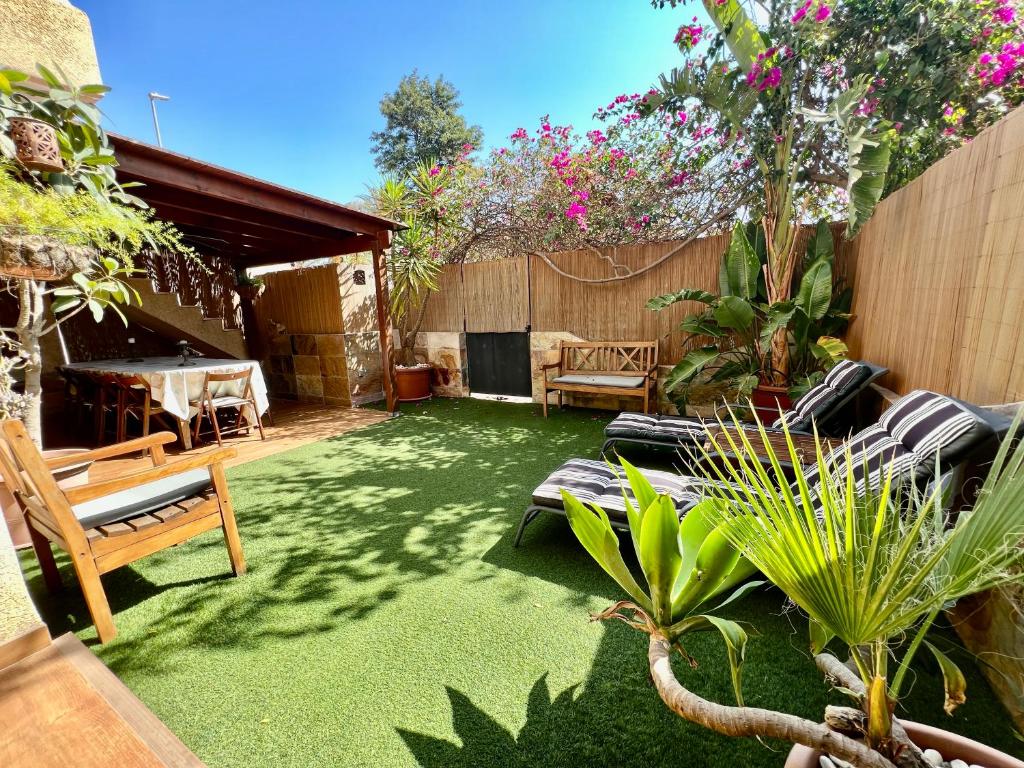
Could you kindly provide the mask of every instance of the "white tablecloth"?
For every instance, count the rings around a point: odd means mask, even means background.
[[[189,406],[189,401],[198,401],[202,395],[205,372],[232,372],[247,369],[252,369],[251,383],[253,396],[260,414],[265,413],[269,406],[266,384],[258,362],[252,360],[193,358],[194,365],[180,367],[181,357],[146,357],[142,362],[130,363],[123,359],[90,361],[70,364],[64,367],[73,370],[138,376],[147,382],[151,389],[153,400],[158,403],[169,413],[183,420],[189,420],[198,410]],[[213,396],[230,394],[242,395],[237,382],[214,383]]]

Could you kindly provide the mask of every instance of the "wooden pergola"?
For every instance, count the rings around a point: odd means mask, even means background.
[[[376,298],[376,316],[380,339],[383,386],[389,412],[397,410],[391,325],[387,310],[388,303],[385,252],[391,241],[391,233],[401,228],[398,223],[139,141],[111,135],[118,164],[117,171],[119,182],[141,182],[144,186],[129,190],[152,207],[159,218],[173,223],[201,250],[218,254],[239,269],[365,252],[372,253]]]

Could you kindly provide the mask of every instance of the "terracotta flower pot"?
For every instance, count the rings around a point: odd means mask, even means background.
[[[432,366],[427,365],[406,368],[396,368],[397,388],[398,400],[402,402],[410,402],[423,400],[431,397]]]
[[[792,402],[785,387],[779,387],[760,385],[752,393],[751,400],[758,417],[763,424],[770,425],[779,418],[779,410],[785,411],[790,409]]]
[[[10,129],[10,136],[15,145],[18,160],[29,169],[57,173],[63,172],[64,168],[56,133],[54,127],[39,119],[28,117],[13,117],[9,119]]]
[[[15,548],[20,549],[32,545],[27,524],[16,500],[0,476],[0,504],[3,508],[4,516]],[[89,480],[89,471],[92,461],[63,468],[54,473],[60,487],[66,489],[87,484]],[[43,453],[44,458],[55,458],[89,451],[84,448],[72,448],[70,449],[46,450]]]
[[[962,736],[933,727],[901,719],[901,723],[914,743],[921,749],[935,749],[948,761],[959,759],[971,765],[975,764],[989,768],[1024,768],[1024,762],[1004,753]],[[785,763],[785,768],[820,768],[819,758],[821,753],[801,745],[795,745],[790,752]]]

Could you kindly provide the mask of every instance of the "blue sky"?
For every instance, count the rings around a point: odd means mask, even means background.
[[[154,89],[173,98],[159,105],[164,144],[170,149],[343,203],[352,200],[377,178],[370,153],[369,134],[384,125],[377,106],[382,95],[414,68],[433,77],[443,73],[461,92],[465,117],[484,128],[486,144],[497,147],[520,124],[532,130],[540,116],[550,111],[553,119],[587,130],[594,109],[618,93],[643,89],[682,59],[672,43],[675,27],[692,17],[697,7],[656,10],[644,0],[523,0],[519,2],[386,2],[175,0],[73,0],[91,19],[104,82],[114,89],[101,103],[110,130],[155,143],[146,93]]]

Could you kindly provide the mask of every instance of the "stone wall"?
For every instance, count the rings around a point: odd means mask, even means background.
[[[376,316],[376,301],[372,261],[366,254],[346,258],[338,264],[338,277],[345,334],[345,352],[348,368],[349,390],[351,402],[356,405],[383,399],[382,362]]]
[[[98,84],[101,79],[90,23],[86,14],[65,0],[6,0],[0,13],[0,65],[34,73],[36,64],[41,63],[51,68],[58,64],[75,85]],[[33,79],[39,86],[44,84],[36,75]]]
[[[338,406],[350,406],[352,401],[349,389],[346,338],[345,334],[286,334],[271,338],[269,345],[269,357],[265,364],[268,388],[272,397]]]
[[[432,390],[434,395],[445,397],[467,397],[470,393],[468,382],[468,360],[464,333],[448,332],[422,332],[417,335],[415,353],[417,360],[433,364],[436,372]]]

